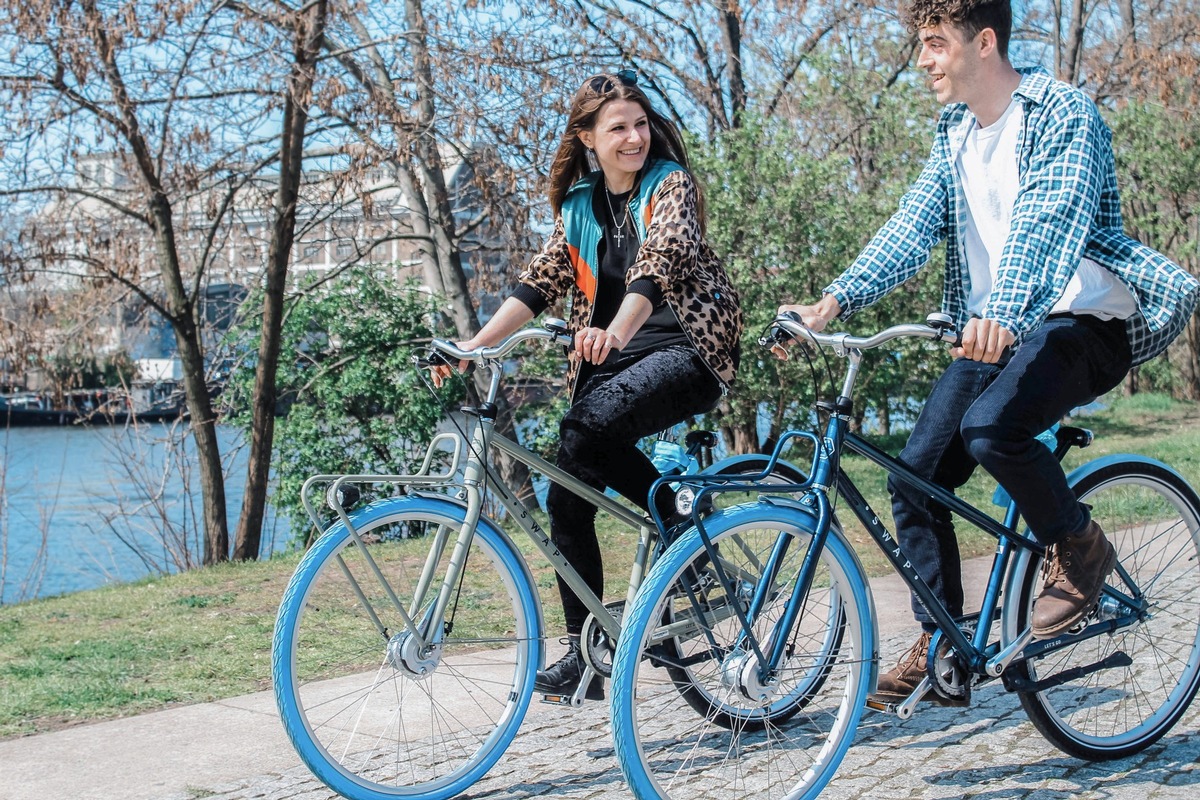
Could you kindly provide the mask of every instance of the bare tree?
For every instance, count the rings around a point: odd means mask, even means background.
[[[684,127],[702,127],[708,135],[738,127],[742,113],[752,106],[771,115],[784,100],[815,51],[838,27],[860,18],[873,3],[841,3],[810,0],[786,4],[764,2],[677,0],[670,2],[618,2],[614,0],[561,0],[550,4],[551,12],[567,31],[576,31],[584,68],[610,68],[622,64],[636,68],[676,122]]]
[[[325,109],[355,132],[361,145],[352,158],[360,175],[380,164],[393,175],[408,208],[407,223],[425,284],[445,300],[445,312],[459,339],[470,338],[481,329],[479,301],[486,295],[501,294],[528,252],[527,191],[537,176],[521,170],[538,161],[550,139],[536,97],[519,93],[520,84],[544,87],[543,61],[531,39],[515,37],[484,9],[447,9],[443,15],[430,15],[420,0],[406,0],[401,4],[347,9],[326,39],[328,51],[343,69],[343,94]],[[512,435],[514,423],[509,398],[501,398],[500,429]],[[520,485],[528,474],[514,461],[501,465],[508,479]],[[476,375],[475,391],[483,392],[485,376]],[[531,139],[528,131],[543,131]]]
[[[259,553],[270,469],[276,402],[275,378],[280,352],[280,335],[284,312],[284,297],[296,228],[298,199],[310,106],[313,102],[318,60],[323,47],[329,8],[328,0],[315,0],[296,10],[288,9],[281,20],[290,33],[292,44],[292,60],[286,86],[278,154],[278,182],[273,211],[273,222],[265,273],[261,331],[252,401],[252,424],[246,487],[235,539],[233,558],[241,560],[256,559]]]
[[[86,278],[121,283],[159,312],[175,331],[204,492],[206,563],[224,559],[228,551],[223,478],[214,427],[215,419],[206,382],[203,347],[195,313],[202,270],[185,270],[177,243],[180,194],[197,185],[174,170],[178,148],[204,134],[198,127],[177,118],[190,91],[200,45],[216,11],[191,4],[181,6],[187,22],[177,33],[181,48],[160,67],[145,52],[174,21],[176,10],[129,3],[125,8],[102,7],[93,0],[74,2],[36,2],[5,5],[0,21],[5,37],[27,43],[4,71],[0,84],[17,116],[4,141],[6,162],[17,156],[27,164],[6,179],[5,196],[49,201],[27,232],[19,259],[8,266],[39,270],[64,280]],[[99,174],[70,180],[77,172],[79,152],[105,152]]]
[[[224,481],[209,383],[203,302],[209,282],[253,283],[254,274],[235,274],[226,253],[235,235],[239,199],[265,181],[276,186],[270,267],[264,277],[270,299],[263,313],[266,331],[277,330],[280,297],[292,244],[296,195],[315,65],[328,9],[325,0],[299,4],[264,2],[261,8],[220,0],[157,4],[130,2],[100,5],[93,0],[38,0],[0,8],[0,36],[14,57],[0,69],[0,91],[11,111],[10,124],[0,136],[4,165],[0,194],[28,220],[18,241],[3,251],[4,269],[64,290],[89,291],[102,284],[117,284],[169,323],[180,360],[203,500],[204,564],[225,560],[230,556]],[[239,557],[256,557],[270,446],[269,414],[256,438],[245,520],[236,550]],[[273,358],[268,334],[259,365],[263,407],[273,408]]]

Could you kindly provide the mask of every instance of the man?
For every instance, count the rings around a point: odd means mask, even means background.
[[[911,0],[905,18],[922,43],[918,60],[943,108],[929,161],[895,213],[852,264],[813,305],[782,306],[815,331],[876,301],[924,267],[932,247],[947,239],[943,305],[962,331],[962,346],[951,351],[956,358],[935,385],[900,458],[919,473],[951,489],[959,488],[980,464],[1009,492],[1036,538],[1049,547],[1045,582],[1031,615],[1034,636],[1047,639],[1071,628],[1091,611],[1115,562],[1115,550],[1068,486],[1061,465],[1035,437],[1070,411],[1117,386],[1132,366],[1159,354],[1183,327],[1196,305],[1198,282],[1178,266],[1123,234],[1109,130],[1086,95],[1039,70],[1015,70],[1006,56],[1012,21],[1010,0]],[[900,480],[889,482],[898,537],[908,557],[952,615],[964,612],[960,558],[949,511]],[[913,611],[924,632],[897,667],[880,676],[875,699],[896,703],[909,696],[924,677],[933,620],[913,597]]]

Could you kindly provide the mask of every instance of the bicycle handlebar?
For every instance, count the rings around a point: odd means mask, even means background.
[[[470,350],[461,349],[446,339],[433,338],[430,343],[431,348],[436,351],[435,355],[447,356],[456,361],[484,361],[504,358],[523,342],[536,339],[549,340],[568,347],[573,344],[573,337],[568,333],[565,321],[550,317],[541,326],[522,329],[511,335],[493,347],[483,347]],[[437,365],[432,358],[420,365],[424,366]]]
[[[818,346],[831,346],[840,357],[852,351],[872,349],[898,338],[911,337],[940,341],[956,346],[961,346],[961,334],[954,329],[947,316],[939,314],[930,314],[927,324],[905,324],[893,326],[868,337],[853,336],[847,333],[822,333],[811,330],[792,312],[786,312],[773,319],[769,333],[760,339],[760,345],[768,347],[794,339],[808,341]]]

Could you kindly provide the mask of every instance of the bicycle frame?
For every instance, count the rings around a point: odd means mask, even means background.
[[[422,648],[437,644],[443,634],[443,626],[434,622],[443,619],[465,566],[465,560],[482,515],[485,496],[490,491],[584,604],[604,631],[615,640],[620,633],[620,624],[556,547],[545,529],[536,521],[488,460],[493,448],[509,456],[639,532],[638,546],[633,563],[625,602],[630,604],[646,573],[658,527],[656,523],[583,482],[510,439],[495,431],[496,401],[501,373],[500,357],[517,343],[530,338],[553,338],[559,334],[548,321],[546,330],[529,329],[512,337],[504,348],[495,348],[481,359],[481,367],[491,371],[489,390],[480,407],[468,411],[476,419],[468,433],[442,433],[434,439],[419,471],[403,475],[316,475],[307,480],[301,492],[303,504],[318,530],[323,522],[308,497],[312,486],[325,483],[327,497],[335,497],[346,483],[382,483],[434,487],[462,486],[460,498],[444,498],[465,508],[464,520],[455,537],[448,568],[440,578],[434,572],[451,539],[448,531],[440,530],[434,538],[409,609],[394,595],[346,511],[338,502],[328,501],[349,534],[408,631]],[[447,438],[455,442],[450,468],[436,475],[429,472],[436,446]],[[437,591],[436,601],[421,620],[411,618],[417,609],[423,607],[429,591]],[[388,634],[360,592],[360,598],[382,634]],[[435,339],[434,346],[453,355],[463,352]],[[462,479],[456,478],[461,463]]]
[[[794,583],[796,587],[778,623],[782,631],[791,629],[805,600],[833,519],[829,495],[831,488],[843,497],[895,570],[914,593],[970,672],[997,678],[1015,658],[1031,658],[1048,651],[1111,632],[1134,621],[1145,605],[1139,590],[1131,597],[1106,586],[1104,591],[1132,612],[1047,641],[1034,641],[1027,626],[1009,643],[988,643],[991,624],[1001,613],[1000,601],[1014,554],[1024,551],[1032,556],[1043,557],[1046,548],[1030,537],[1017,532],[1019,516],[1015,503],[1010,500],[1002,523],[927,479],[850,430],[851,399],[864,348],[886,341],[882,333],[867,340],[841,335],[820,337],[850,361],[839,398],[829,406],[830,416],[822,438],[808,431],[790,431],[782,435],[766,467],[769,472],[791,438],[807,438],[816,446],[809,480],[793,486],[752,485],[760,492],[797,493],[802,504],[816,508],[817,516],[810,545]],[[886,471],[932,497],[957,515],[997,538],[997,546],[975,630],[970,638],[959,625],[975,615],[956,620],[934,594],[838,462],[843,448],[858,453]],[[761,678],[765,680],[782,662],[786,642],[777,636],[770,653],[762,653],[749,631],[784,554],[778,547],[768,560],[764,576],[745,615],[737,610],[743,629],[743,641],[759,658]],[[953,333],[941,326],[899,326],[891,330],[891,336],[910,335],[946,340]],[[701,521],[696,523],[706,550],[727,590],[730,585],[719,565],[716,552]],[[698,497],[731,483],[700,480]],[[1060,461],[1071,444],[1061,442],[1055,452]],[[816,342],[817,336],[803,328],[802,333]],[[1126,585],[1133,586],[1130,576],[1123,574]],[[789,334],[797,335],[795,328],[786,328]]]

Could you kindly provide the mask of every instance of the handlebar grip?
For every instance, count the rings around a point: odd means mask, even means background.
[[[785,345],[792,341],[794,337],[789,333],[783,329],[772,323],[767,333],[758,339],[758,345],[769,348],[778,345]],[[789,321],[802,324],[801,318],[794,312],[789,311],[779,314],[777,318],[783,318]]]
[[[449,356],[437,350],[430,350],[426,356],[414,356],[414,362],[417,367],[423,369],[430,368],[438,366],[457,367],[457,362],[453,361]]]

